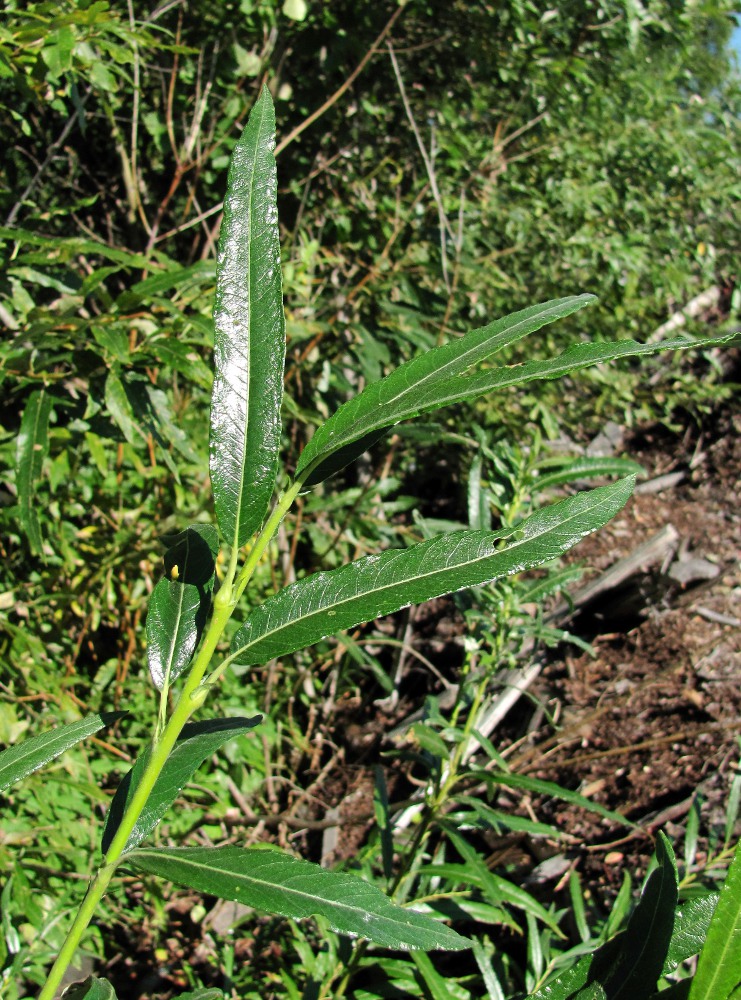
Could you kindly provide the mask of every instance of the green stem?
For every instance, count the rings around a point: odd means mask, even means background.
[[[144,808],[166,762],[185,725],[207,698],[212,683],[202,685],[202,681],[226,626],[242,593],[282,519],[301,489],[301,482],[296,482],[281,498],[257,538],[235,585],[233,568],[234,558],[230,564],[230,573],[214,599],[213,614],[201,646],[170,718],[161,734],[159,723],[155,733],[149,762],[117,829],[101,866],[91,881],[86,894],[37,1000],[53,1000],[74,957],[81,940],[97,908],[126,849],[129,838]]]

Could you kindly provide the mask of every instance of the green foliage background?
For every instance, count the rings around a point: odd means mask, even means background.
[[[580,332],[593,339],[648,336],[671,312],[714,283],[728,296],[737,277],[741,221],[741,91],[727,52],[733,4],[579,0],[568,5],[474,0],[411,0],[404,6],[336,0],[161,3],[8,0],[0,19],[0,127],[5,138],[0,196],[0,379],[3,403],[0,412],[0,744],[44,723],[48,705],[65,721],[118,703],[124,682],[135,680],[142,714],[156,711],[143,666],[144,613],[162,561],[158,537],[193,520],[210,521],[207,434],[215,244],[229,156],[262,80],[268,80],[277,105],[279,192],[288,337],[285,457],[292,467],[316,420],[403,358],[502,313],[569,292],[595,292],[600,306],[543,334],[543,354]],[[21,962],[31,982],[54,939],[54,919],[69,888],[48,858],[72,868],[93,837],[80,787],[103,809],[101,785],[115,785],[115,758],[81,750],[56,766],[47,782],[14,794],[15,817],[0,836],[0,869],[9,871],[19,845],[39,876],[33,887],[19,874],[7,891],[4,965]],[[559,387],[546,385],[496,404],[477,404],[476,416],[501,464],[518,465],[506,441],[592,432],[607,418],[671,420],[678,405],[696,415],[725,391],[706,365],[699,380],[686,362],[657,362],[655,380],[626,370],[586,374]],[[425,492],[423,465],[403,435],[392,446],[398,480],[385,475],[371,494],[363,466],[326,485],[287,526],[272,573],[288,579],[406,537],[413,528],[408,512]],[[458,426],[444,415],[424,433],[444,459],[451,500],[431,514],[465,520],[460,458],[445,448]],[[212,779],[257,790],[268,765],[254,745]],[[302,723],[267,723],[267,747],[301,746]],[[15,476],[17,448],[33,448],[38,473],[25,483]],[[311,684],[308,660],[299,661],[291,697]],[[301,127],[360,68],[358,76],[315,121]],[[244,711],[244,695],[226,686],[224,706]],[[43,802],[39,833],[29,833],[28,816]],[[387,452],[376,450],[369,462],[387,474]],[[135,741],[139,724],[136,714],[125,732]],[[274,584],[266,567],[257,586]],[[289,693],[267,694],[284,707]],[[28,960],[23,937],[38,948]]]

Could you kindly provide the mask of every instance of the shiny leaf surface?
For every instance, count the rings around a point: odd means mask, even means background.
[[[273,105],[267,88],[263,88],[232,156],[219,245],[214,316],[214,379],[211,410],[210,467],[217,519],[227,543],[239,547],[261,526],[273,493],[278,460],[285,343],[279,237],[276,200],[277,178],[273,153],[275,124]]]
[[[408,606],[454,591],[475,586],[545,563],[563,553],[586,535],[601,527],[623,507],[632,493],[634,479],[628,478],[612,485],[585,492],[533,514],[515,528],[497,532],[465,531],[442,535],[405,550],[394,550],[367,557],[335,570],[317,573],[284,589],[253,611],[234,637],[231,648],[240,664],[256,664],[310,645],[327,636]]]
[[[317,915],[324,917],[337,932],[368,939],[384,947],[395,949],[440,949],[457,950],[469,947],[469,942],[445,925],[421,913],[394,905],[379,889],[356,876],[332,871],[276,851],[235,847],[191,848],[140,849],[127,856],[127,863],[140,870],[205,893],[241,902],[268,912],[296,919]]]
[[[0,753],[0,792],[51,761],[68,749],[124,716],[126,712],[111,712],[91,715],[74,723],[56,728],[12,746]]]
[[[308,486],[319,482],[363,453],[384,431],[398,422],[443,405],[452,385],[464,384],[460,376],[474,365],[547,324],[572,313],[595,301],[594,295],[579,295],[551,301],[522,310],[433,349],[405,363],[343,405],[317,430],[300,457],[296,472],[297,477],[309,468],[305,481]]]
[[[146,622],[148,665],[153,682],[159,690],[179,676],[191,660],[207,618],[213,586],[216,557],[218,553],[218,535],[214,526],[197,524],[189,527],[175,536],[163,540],[167,546],[165,558],[165,577],[157,583],[150,599]]]

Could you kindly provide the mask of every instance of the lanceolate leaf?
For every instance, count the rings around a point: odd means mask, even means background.
[[[525,309],[467,334],[407,362],[342,406],[317,430],[300,457],[296,472],[298,478],[304,470],[313,466],[305,480],[307,486],[319,482],[361,454],[388,428],[398,422],[444,404],[434,402],[436,394],[449,392],[448,386],[461,384],[461,375],[477,363],[553,321],[570,314],[597,300],[591,294],[554,300]]]
[[[689,996],[691,1000],[713,1000],[737,995],[733,992],[741,986],[741,847],[737,845],[734,858],[726,875],[701,954]]]
[[[262,523],[271,499],[277,470],[285,343],[279,239],[276,201],[277,181],[274,153],[275,109],[265,87],[233,152],[218,253],[215,305],[214,379],[211,414],[210,467],[217,519],[226,541],[240,547]]]
[[[621,938],[619,955],[609,973],[600,982],[610,1000],[629,1000],[650,994],[662,972],[672,937],[678,896],[678,881],[676,865],[671,845],[663,833],[659,833],[656,846],[657,866],[648,878],[640,901],[630,919],[625,935]]]
[[[444,369],[428,372],[441,358],[436,352],[457,348],[462,353],[469,338],[478,338],[491,328],[474,331],[460,340],[436,349],[401,366],[384,379],[370,385],[360,394],[338,409],[316,433],[302,453],[297,468],[297,478],[306,469],[305,483],[311,485],[340,468],[337,454],[341,448],[348,463],[380,436],[379,430],[429,411],[507,387],[541,379],[555,379],[569,372],[616,359],[690,348],[701,349],[728,343],[739,336],[733,333],[696,340],[681,338],[650,344],[643,344],[630,340],[608,343],[579,343],[554,358],[489,369],[468,375],[462,374],[473,364],[546,323],[593,301],[593,296],[578,296],[571,299],[558,300],[515,314],[499,323],[515,323],[511,336],[505,331],[492,347],[489,341],[477,345],[478,353],[470,362],[458,364],[458,355]],[[530,329],[521,317],[538,309],[549,313],[535,325],[535,316],[530,317]]]
[[[44,389],[31,393],[26,403],[16,444],[16,482],[21,524],[27,536],[32,552],[37,555],[41,550],[42,540],[37,512],[34,507],[34,498],[36,485],[41,475],[43,461],[48,451],[48,430],[52,401],[50,396]]]
[[[542,379],[554,379],[568,373],[598,364],[622,358],[653,354],[665,351],[693,348],[697,350],[725,344],[738,338],[738,334],[727,334],[719,336],[692,340],[681,338],[649,344],[643,344],[630,340],[607,343],[582,343],[573,345],[557,357],[543,361],[534,361],[480,372],[446,385],[444,397],[430,406],[426,404],[425,409],[461,401],[498,389]]]
[[[131,850],[150,834],[203,761],[231,739],[243,734],[256,726],[260,720],[260,716],[252,718],[231,718],[207,720],[185,726],[179,739],[169,756],[150,794],[146,804],[127,842],[125,849]],[[137,760],[135,764],[119,785],[110,807],[102,839],[102,852],[107,852],[128,806],[149,762],[151,755],[151,745]]]
[[[124,716],[126,712],[110,712],[91,715],[77,722],[59,727],[28,739],[5,750],[0,755],[0,792],[51,761],[68,749]]]
[[[241,902],[268,912],[296,919],[317,915],[324,917],[337,932],[368,939],[384,947],[395,949],[440,949],[457,950],[469,947],[469,942],[443,924],[423,914],[394,905],[379,889],[356,876],[330,871],[313,864],[273,850],[225,847],[216,849],[200,848],[139,849],[127,856],[127,863],[140,870],[215,896]]]
[[[515,528],[496,532],[464,531],[438,536],[411,549],[390,551],[364,558],[336,570],[318,573],[285,588],[256,609],[237,632],[230,647],[240,663],[257,664],[312,644],[329,635],[392,612],[413,603],[419,603],[456,590],[475,586],[533,567],[557,557],[589,533],[601,527],[621,509],[631,495],[635,479],[631,478],[572,497],[532,515]]]
[[[197,524],[187,528],[176,536],[164,540],[168,548],[165,559],[166,576],[156,584],[150,600],[146,623],[148,665],[153,681],[159,690],[176,679],[190,662],[206,620],[214,578],[215,560],[218,553],[218,535],[214,526]]]

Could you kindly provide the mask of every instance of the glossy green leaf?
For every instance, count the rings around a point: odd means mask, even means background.
[[[591,295],[580,295],[554,300],[522,310],[433,349],[405,363],[343,405],[318,429],[300,456],[296,472],[297,479],[308,469],[304,482],[309,485],[319,482],[361,454],[387,429],[400,421],[443,405],[452,385],[458,386],[466,383],[461,376],[474,365],[549,323],[570,314],[597,300]]]
[[[313,864],[276,851],[256,848],[225,847],[216,849],[200,848],[139,849],[127,856],[127,863],[140,870],[205,893],[240,902],[274,914],[299,920],[314,915],[324,917],[336,932],[366,938],[384,947],[395,949],[437,949],[458,950],[469,947],[469,942],[445,925],[413,910],[396,906],[378,888],[354,875],[330,871]]]
[[[98,978],[93,976],[89,976],[82,982],[74,984],[65,991],[61,1000],[116,1000],[116,994],[112,986],[107,980]]]
[[[451,404],[496,390],[537,380],[549,380],[591,366],[619,359],[654,354],[671,350],[693,349],[698,350],[729,343],[738,338],[738,334],[728,334],[694,340],[681,338],[648,344],[642,344],[632,340],[604,343],[581,343],[573,345],[561,354],[551,359],[526,362],[516,365],[487,370],[447,383],[444,397],[434,403],[435,406]]]
[[[741,842],[736,848],[734,858],[727,872],[698,963],[690,994],[690,1000],[726,1000],[741,984]]]
[[[232,640],[232,651],[239,663],[256,664],[316,643],[322,638],[410,605],[461,589],[476,586],[553,560],[589,533],[601,527],[621,509],[631,495],[634,482],[631,478],[569,498],[534,514],[512,529],[490,532],[457,532],[436,537],[407,550],[394,550],[367,557],[335,570],[317,573],[285,588],[252,612]]]
[[[43,389],[31,393],[26,403],[16,444],[16,483],[21,525],[28,539],[33,554],[41,553],[42,539],[38,516],[34,506],[35,490],[42,471],[43,462],[48,452],[48,430],[52,404],[51,396]]]
[[[241,546],[262,523],[273,493],[278,461],[285,342],[279,238],[276,200],[277,179],[274,155],[275,115],[269,91],[264,87],[232,156],[219,246],[214,317],[214,378],[211,413],[210,466],[216,513],[221,531],[230,545]]]
[[[124,716],[126,712],[108,712],[88,716],[72,724],[61,726],[25,740],[8,748],[0,753],[0,792],[51,761],[68,749]]]
[[[411,376],[406,368],[436,357],[434,352],[454,346],[449,344],[429,352],[421,358],[408,362],[379,382],[371,384],[362,393],[342,406],[317,432],[302,453],[297,468],[297,475],[308,469],[305,481],[307,485],[320,481],[325,465],[334,472],[338,467],[331,454],[343,447],[348,461],[365,451],[362,439],[377,440],[379,429],[386,428],[401,420],[500,389],[537,380],[554,379],[573,371],[621,358],[653,354],[668,350],[701,349],[722,345],[738,339],[738,334],[728,334],[695,340],[680,338],[649,344],[642,344],[629,340],[610,343],[582,343],[574,345],[555,358],[490,369],[473,374],[450,377],[450,371],[445,370],[445,377],[438,378],[434,375],[413,385],[407,384]],[[579,296],[570,313],[593,300],[592,296]],[[462,346],[468,338],[483,332],[475,331],[453,344]],[[358,441],[358,447],[353,455],[352,441]],[[538,308],[544,309],[554,304],[547,303]],[[512,320],[523,314],[518,313],[507,319]],[[471,366],[464,365],[460,372]],[[570,300],[555,300],[566,303]]]
[[[676,912],[674,929],[662,973],[666,975],[673,972],[683,961],[701,952],[719,896],[717,892],[687,900]]]
[[[212,525],[195,524],[176,535],[163,540],[167,546],[165,558],[165,577],[157,583],[150,599],[146,623],[148,665],[154,684],[160,690],[179,676],[191,660],[207,618],[218,550],[218,533]]]
[[[205,720],[186,725],[162,769],[134,828],[126,843],[125,850],[131,850],[150,834],[201,764],[228,741],[251,730],[261,721],[259,716],[251,718],[232,718]],[[108,850],[123,816],[148,765],[151,755],[151,744],[138,759],[119,785],[110,807],[104,828],[101,847],[104,855]]]

